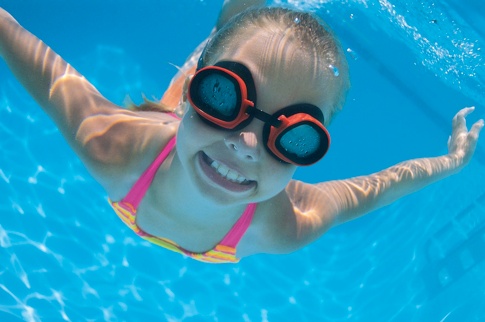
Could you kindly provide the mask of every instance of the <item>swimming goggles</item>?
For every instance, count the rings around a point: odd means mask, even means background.
[[[248,68],[237,62],[224,61],[198,70],[190,82],[187,96],[191,104],[203,121],[212,126],[220,129],[237,131],[245,127],[255,118],[264,122],[263,133],[264,146],[271,155],[281,162],[294,164],[298,166],[307,166],[313,164],[322,159],[328,150],[330,143],[330,136],[323,124],[323,112],[317,107],[310,104],[296,104],[279,110],[272,115],[256,108],[256,91],[252,76]]]

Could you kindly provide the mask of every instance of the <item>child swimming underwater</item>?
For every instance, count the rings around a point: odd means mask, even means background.
[[[285,254],[302,248],[319,238],[332,227],[359,217],[459,171],[471,161],[483,120],[477,121],[468,133],[465,118],[474,108],[460,110],[453,120],[453,128],[448,145],[448,155],[407,161],[371,175],[342,180],[312,184],[291,180],[296,168],[313,164],[323,158],[330,146],[330,136],[327,128],[342,106],[349,87],[347,64],[340,44],[326,24],[309,14],[281,8],[250,7],[263,1],[225,1],[215,29],[208,42],[203,44],[184,65],[160,104],[147,103],[132,112],[108,101],[81,75],[37,38],[19,25],[8,13],[0,9],[0,54],[16,77],[55,123],[66,140],[95,179],[104,187],[118,216],[139,235],[154,243],[204,262],[236,262],[241,258],[260,253]],[[174,113],[160,113],[153,108],[184,115],[180,121]],[[336,78],[332,66],[341,72]]]

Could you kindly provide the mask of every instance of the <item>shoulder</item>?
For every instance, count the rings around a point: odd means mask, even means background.
[[[80,157],[91,175],[103,186],[110,196],[115,197],[117,190],[124,190],[125,183],[129,188],[143,172],[153,161],[170,140],[175,136],[180,121],[169,114],[156,112],[133,112],[128,110],[120,109],[115,112],[94,117],[80,125],[76,139],[80,142],[83,148]]]
[[[333,208],[327,198],[323,197],[323,193],[314,185],[301,182],[295,180],[291,180],[287,187],[276,196],[259,204],[255,216],[253,238],[258,241],[254,246],[254,253],[285,254],[294,252],[313,242],[319,238],[333,226],[332,216],[328,210]]]

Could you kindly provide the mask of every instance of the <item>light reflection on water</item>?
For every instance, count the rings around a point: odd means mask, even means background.
[[[476,245],[465,241],[475,239],[483,224],[483,168],[476,161],[460,174],[357,221],[330,231],[325,237],[301,251],[287,256],[258,255],[245,259],[238,265],[209,266],[156,247],[138,238],[122,224],[109,207],[103,190],[88,174],[64,141],[55,127],[13,80],[10,74],[0,78],[0,192],[0,321],[15,321],[14,316],[27,321],[71,320],[146,321],[341,321],[349,318],[356,321],[450,321],[482,321],[484,302],[483,264],[474,253]],[[428,45],[431,50],[420,49],[420,40],[401,30],[415,28],[429,39],[436,37],[445,42],[438,44],[461,59],[474,62],[474,55],[459,57],[461,49],[443,40],[451,29],[440,35],[426,35],[425,31],[436,26],[407,13],[402,2],[393,1],[395,13],[388,12],[388,2],[340,1],[340,14],[359,19],[359,12],[408,45],[424,65],[433,70],[441,63],[453,69],[448,74],[438,73],[440,79],[454,86],[453,79],[461,81],[460,70],[474,67],[446,60],[437,64],[428,63],[439,57],[431,40]],[[110,97],[123,98],[127,92],[140,93],[151,81],[136,69],[129,75],[120,73],[108,86],[97,77],[104,69],[125,71],[134,63],[118,48],[102,47],[83,61],[89,66],[95,61],[88,79]],[[438,260],[454,258],[447,255],[455,250],[464,251],[456,254],[466,271],[458,274]],[[337,2],[305,2],[317,11],[325,5],[336,13]],[[482,74],[466,82],[471,91],[477,91],[483,80]],[[420,2],[411,7],[425,8],[430,3]],[[460,233],[447,225],[462,227]]]
[[[453,0],[447,1],[415,0],[345,0],[341,1],[325,0],[304,1],[290,0],[275,0],[274,3],[285,4],[335,17],[333,23],[352,24],[353,20],[364,19],[371,22],[373,26],[385,32],[392,38],[402,42],[413,51],[417,61],[421,63],[450,87],[464,92],[481,104],[485,104],[485,68],[483,68],[483,53],[485,49],[483,35],[479,28],[483,29],[485,25],[472,25],[470,19],[472,13],[483,20],[485,9],[482,5],[482,12],[473,13],[474,9],[470,4],[474,1],[464,1],[459,3]]]

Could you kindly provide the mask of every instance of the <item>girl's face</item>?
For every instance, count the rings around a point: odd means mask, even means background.
[[[263,122],[255,118],[247,127],[237,131],[224,131],[204,123],[187,101],[186,112],[180,124],[177,136],[177,152],[182,165],[198,191],[207,199],[221,205],[242,204],[266,200],[274,196],[284,189],[291,179],[296,169],[295,165],[281,163],[266,151],[262,137]],[[272,114],[285,107],[300,103],[309,103],[324,109],[327,103],[325,98],[326,86],[329,76],[317,74],[316,62],[306,53],[301,51],[299,46],[286,40],[284,35],[276,35],[265,32],[232,44],[230,49],[218,55],[215,61],[205,63],[210,66],[220,61],[235,61],[243,64],[252,72],[257,94],[257,108]]]

